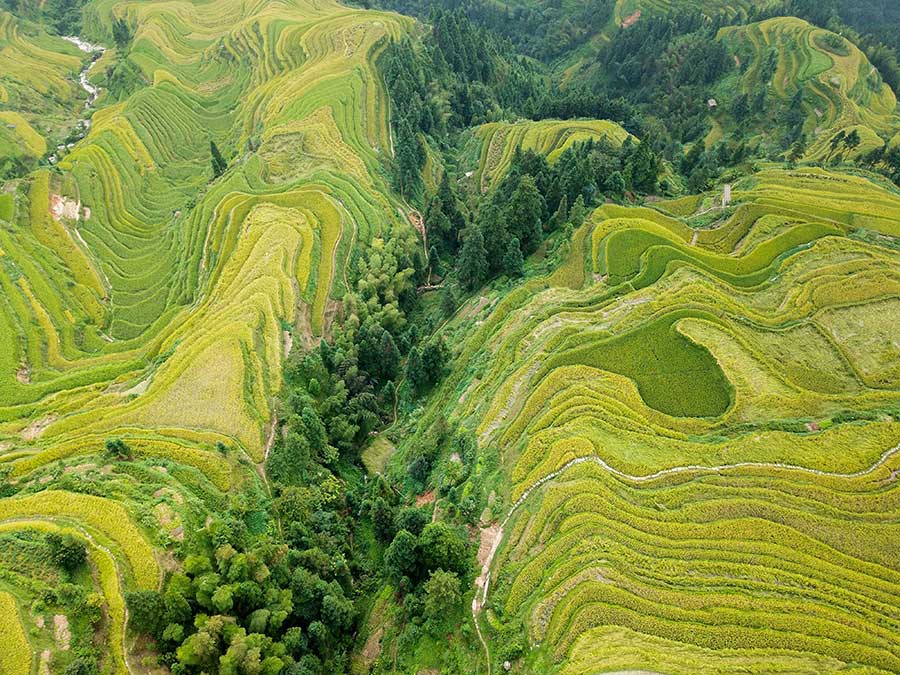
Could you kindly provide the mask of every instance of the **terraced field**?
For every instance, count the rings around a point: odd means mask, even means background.
[[[732,0],[727,3],[723,3],[718,0],[617,0],[614,13],[616,26],[632,25],[644,15],[663,14],[670,12],[674,9],[694,9],[710,15],[723,13],[729,16],[746,16],[749,10],[755,7],[761,7],[777,4],[776,0],[769,1],[765,0]]]
[[[835,153],[830,143],[838,132],[850,133],[855,130],[860,135],[860,144],[854,148],[841,150],[845,159],[851,159],[881,146],[896,133],[900,122],[896,113],[897,100],[894,93],[861,51],[852,43],[844,38],[794,17],[780,17],[748,25],[723,28],[718,37],[734,55],[736,62],[746,66],[740,75],[736,90],[751,95],[765,89],[785,102],[791,100],[798,90],[802,90],[805,119],[804,132],[812,139],[805,158],[812,161],[828,161]],[[734,84],[727,82],[718,98],[726,105],[733,96]]]
[[[477,142],[478,164],[473,173],[473,180],[485,191],[498,182],[507,172],[516,149],[531,150],[544,154],[552,164],[563,152],[574,144],[589,140],[600,141],[604,139],[614,147],[619,147],[630,136],[620,125],[604,120],[542,120],[538,121],[521,121],[514,123],[487,123],[474,129],[474,138]]]
[[[64,528],[86,541],[108,614],[111,671],[125,672],[123,589],[155,588],[175,549],[202,529],[206,513],[219,510],[230,488],[266,489],[256,470],[264,457],[286,351],[285,327],[311,337],[326,334],[340,298],[351,251],[381,237],[411,233],[387,185],[382,161],[392,153],[386,94],[374,63],[386,40],[406,31],[411,21],[397,15],[351,9],[331,2],[131,2],[95,0],[86,9],[91,41],[109,45],[113,16],[126,17],[135,31],[129,58],[144,80],[119,102],[92,111],[90,131],[51,171],[41,169],[13,186],[0,203],[0,458],[18,495],[0,500],[0,528]],[[61,107],[84,105],[74,80],[85,56],[69,43],[39,33],[25,35],[10,15],[0,13],[2,96],[22,109],[35,77]],[[21,146],[40,156],[45,150],[26,113],[2,112]],[[129,463],[104,454],[105,441],[121,437],[135,454]],[[214,181],[209,162],[211,140],[231,162],[227,172]],[[8,588],[22,602],[33,596],[25,582]],[[3,635],[16,633],[9,613]],[[27,67],[26,59],[39,60],[43,69]]]
[[[900,349],[891,327],[900,319],[900,257],[892,244],[900,234],[900,193],[866,178],[809,169],[763,171],[733,184],[732,203],[723,210],[717,193],[652,209],[603,206],[577,234],[569,259],[551,277],[527,281],[500,299],[461,310],[462,323],[449,326],[460,362],[428,414],[472,424],[482,449],[497,447],[509,479],[506,493],[490,500],[481,520],[499,539],[499,549],[486,560],[475,609],[495,660],[506,628],[522,622],[529,638],[524,662],[536,672],[658,671],[697,672],[714,664],[718,672],[895,672],[900,665],[896,608],[900,599],[900,569],[896,554],[900,456]]]

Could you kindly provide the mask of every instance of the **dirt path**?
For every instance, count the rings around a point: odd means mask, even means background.
[[[624,480],[639,483],[651,481],[664,476],[692,472],[713,473],[736,468],[771,468],[794,471],[818,476],[849,479],[862,477],[874,472],[883,465],[900,450],[900,443],[884,452],[876,462],[867,468],[853,473],[843,473],[831,472],[790,464],[767,462],[741,462],[714,466],[688,465],[675,467],[640,476],[632,475],[612,467],[602,459],[594,455],[581,457],[571,460],[555,471],[541,478],[528,487],[513,504],[498,528],[495,523],[491,528],[496,528],[493,541],[476,582],[476,592],[472,602],[472,614],[478,636],[484,648],[487,661],[487,674],[491,674],[489,647],[480,630],[478,616],[487,599],[490,580],[490,568],[503,536],[503,531],[508,521],[535,490],[554,480],[573,466],[586,463],[597,464],[613,475]],[[482,593],[479,601],[479,589]]]

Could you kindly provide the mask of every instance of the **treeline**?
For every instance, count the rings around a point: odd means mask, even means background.
[[[475,27],[463,14],[437,10],[432,15],[432,29],[422,42],[421,51],[416,51],[410,41],[392,42],[381,58],[380,65],[389,89],[392,105],[391,123],[394,136],[394,152],[397,166],[395,186],[402,195],[409,196],[418,190],[420,170],[424,163],[426,151],[421,134],[440,137],[467,127],[501,117],[504,111],[520,109],[540,91],[539,78],[535,70],[523,59],[511,57],[507,49],[486,30]]]
[[[720,23],[697,12],[681,12],[664,16],[652,16],[644,18],[628,28],[617,31],[613,39],[600,51],[591,86],[611,96],[621,96],[648,114],[665,121],[665,132],[678,143],[692,142],[706,134],[708,123],[707,101],[712,86],[734,65],[723,45],[715,40]]]
[[[39,2],[32,0],[0,0],[0,10],[6,10],[22,18],[43,23],[50,31],[60,35],[77,35],[81,32],[82,22],[82,7],[86,4],[86,0],[46,0]]]
[[[465,291],[472,291],[498,275],[521,276],[524,272],[524,262],[550,234],[561,228],[580,225],[590,209],[608,200],[622,200],[628,192],[651,195],[661,188],[658,179],[662,166],[660,156],[653,150],[651,142],[635,143],[630,137],[619,149],[604,139],[573,144],[552,166],[540,153],[516,149],[507,174],[486,194],[475,200],[474,208],[468,209],[457,193],[445,171],[437,192],[429,198],[424,218],[429,246],[429,267],[439,278],[454,274]],[[455,305],[451,290],[445,290],[447,312],[452,311]]]
[[[421,193],[420,173],[427,155],[426,137],[442,139],[469,127],[493,120],[523,118],[533,119],[590,117],[617,121],[634,134],[642,132],[641,118],[636,109],[622,98],[591,91],[585,87],[572,87],[562,90],[552,84],[538,63],[516,54],[509,41],[497,37],[495,32],[476,26],[461,9],[453,12],[437,9],[430,14],[432,29],[416,47],[408,40],[391,43],[382,56],[380,64],[392,102],[391,124],[394,136],[395,188],[406,197]]]
[[[590,208],[603,203],[606,199],[621,200],[627,190],[643,194],[656,193],[661,165],[659,157],[648,142],[636,144],[629,138],[619,150],[607,142],[590,140],[568,148],[552,166],[542,154],[516,149],[508,173],[490,193],[481,199],[474,220],[459,235],[462,242],[457,264],[460,283],[468,290],[475,289],[494,276],[505,274],[513,277],[522,275],[524,259],[536,251],[546,236],[560,227],[581,225]],[[432,200],[429,213],[441,210],[442,199]],[[446,242],[444,248],[452,250],[452,242]],[[436,222],[442,221],[439,213]]]
[[[459,11],[475,24],[510,42],[517,52],[547,62],[566,54],[582,45],[612,18],[615,0],[589,0],[565,7],[560,3],[549,0],[540,0],[526,4],[513,5],[483,0],[378,0],[378,6],[418,17],[429,22],[435,8],[446,11]]]

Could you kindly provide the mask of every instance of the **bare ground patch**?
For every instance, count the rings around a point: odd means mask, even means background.
[[[626,29],[635,24],[640,18],[642,14],[641,10],[637,10],[623,19],[621,26],[621,28]]]
[[[39,438],[50,425],[58,419],[58,415],[52,414],[48,416],[34,421],[24,429],[22,431],[20,435],[24,441],[31,441]]]
[[[70,636],[68,616],[58,614],[53,616],[54,632],[54,638],[59,649],[64,651],[69,649],[71,636]]]
[[[416,497],[415,502],[416,507],[420,507],[425,505],[430,504],[435,502],[435,491],[432,489]]]

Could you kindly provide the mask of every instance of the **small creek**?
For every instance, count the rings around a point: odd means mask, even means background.
[[[73,143],[85,136],[91,125],[91,118],[87,116],[87,112],[99,96],[99,88],[94,86],[88,79],[88,73],[95,62],[106,52],[104,47],[87,42],[76,36],[62,36],[64,40],[73,44],[85,53],[92,54],[91,60],[82,70],[79,77],[80,85],[88,95],[84,105],[85,115],[79,121],[80,131],[73,134],[70,138],[74,142],[57,148],[58,152],[51,154],[48,161],[54,165],[58,160],[60,151],[71,150]]]
[[[89,108],[96,100],[99,94],[99,89],[90,83],[88,77],[88,73],[94,62],[100,58],[105,51],[104,47],[87,42],[75,36],[65,36],[62,38],[76,45],[82,52],[94,54],[91,60],[80,73],[80,81],[81,87],[87,92],[88,97],[85,103],[85,109]]]

